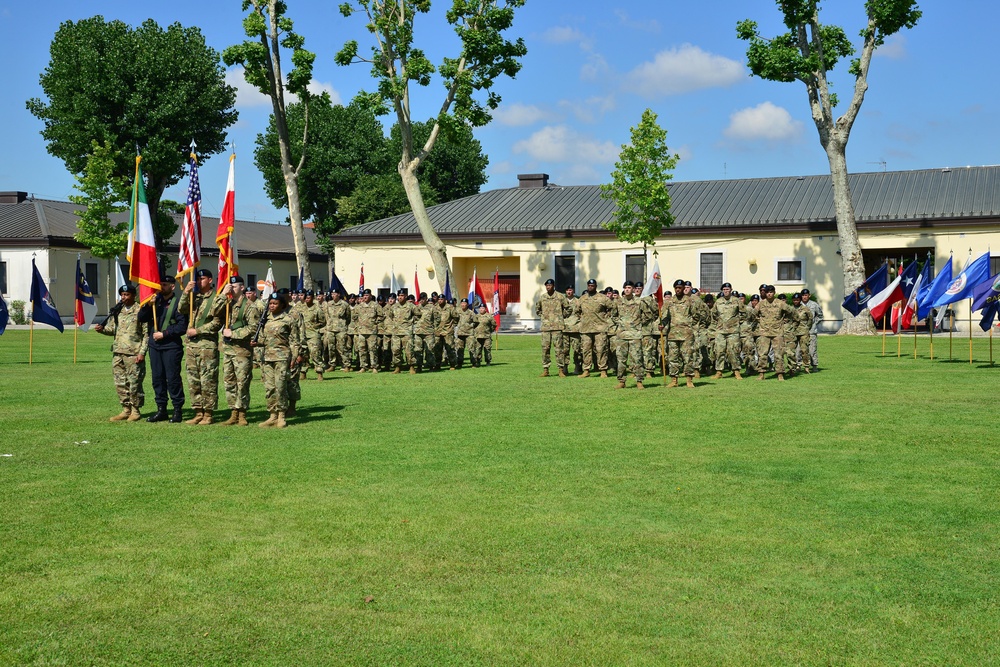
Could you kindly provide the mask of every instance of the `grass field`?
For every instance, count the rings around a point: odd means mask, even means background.
[[[969,367],[967,339],[955,339],[955,362],[927,360],[927,339],[920,340],[920,359],[897,356],[882,357],[878,339],[821,338],[821,373],[784,381],[701,380],[696,389],[664,389],[658,376],[646,392],[614,389],[614,379],[539,378],[538,336],[502,337],[491,368],[410,376],[329,374],[330,382],[304,382],[301,414],[284,430],[106,422],[117,410],[106,337],[81,335],[80,363],[72,365],[72,333],[35,332],[35,365],[27,366],[27,332],[9,330],[0,340],[0,454],[0,503],[0,664],[691,665],[987,665],[1000,663],[1000,481],[995,416],[992,410],[1000,368],[989,368],[987,340],[976,340],[976,363]],[[251,418],[264,419],[261,384],[255,381]],[[936,353],[948,355],[947,339],[935,338]]]

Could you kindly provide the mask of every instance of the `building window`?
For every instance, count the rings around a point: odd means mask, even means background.
[[[315,289],[317,292],[321,292],[325,290],[324,289],[323,280],[318,280],[313,282],[315,282]]]
[[[7,261],[0,261],[0,294],[5,294],[8,292],[7,281]]]
[[[569,287],[576,289],[576,259],[575,255],[556,255],[554,258],[554,269],[555,291],[564,292]]]
[[[387,287],[378,287],[376,297],[380,299],[387,300],[389,295],[391,292],[391,288]]]
[[[298,289],[298,275],[292,275],[289,279],[289,289],[293,291]]]
[[[644,282],[645,278],[645,255],[641,254],[625,255],[625,280],[635,283],[640,282]]]
[[[803,267],[804,261],[800,258],[780,258],[775,260],[776,264],[775,274],[777,283],[799,283],[803,282]]]
[[[700,260],[698,289],[702,291],[715,292],[721,290],[722,283],[724,282],[724,254],[721,252],[702,252],[698,254]]]
[[[87,262],[84,266],[84,276],[93,296],[97,297],[100,292],[99,277],[98,264],[95,262]]]
[[[990,256],[990,276],[995,275],[1000,272],[1000,256]]]
[[[246,281],[246,287],[256,289],[256,287],[258,280],[257,274],[251,274],[247,274]]]

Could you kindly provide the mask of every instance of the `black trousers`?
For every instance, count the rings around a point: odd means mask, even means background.
[[[150,346],[148,350],[149,367],[155,396],[155,401],[158,409],[166,409],[168,396],[175,409],[183,406],[185,399],[181,374],[181,361],[184,353],[182,348],[160,350]]]

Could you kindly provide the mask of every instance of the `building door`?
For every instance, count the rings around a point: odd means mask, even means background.
[[[576,288],[576,255],[556,255],[554,259],[554,271],[555,291],[564,292],[568,287],[572,287]]]

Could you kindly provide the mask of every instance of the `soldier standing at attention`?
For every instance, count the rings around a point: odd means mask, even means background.
[[[722,295],[714,302],[711,314],[715,329],[715,379],[721,379],[727,360],[736,379],[743,379],[740,370],[740,340],[741,326],[745,318],[745,308],[741,299],[733,295],[731,283],[727,282],[722,284]]]
[[[112,348],[113,356],[113,374],[122,412],[108,420],[112,422],[125,421],[138,421],[141,417],[140,410],[144,402],[144,394],[142,386],[145,374],[145,365],[144,361],[148,346],[149,326],[139,320],[140,307],[135,303],[136,289],[132,284],[125,284],[119,290],[121,304],[117,313],[110,318],[105,325],[96,325],[95,330],[100,333],[114,337]]]
[[[394,305],[390,307],[386,315],[387,329],[391,337],[390,341],[391,353],[391,365],[393,369],[393,374],[399,374],[403,366],[409,366],[409,374],[415,374],[416,370],[413,352],[413,326],[417,316],[417,308],[412,302],[407,300],[404,292],[400,291]]]
[[[768,355],[773,349],[775,369],[778,380],[784,381],[784,340],[783,335],[786,321],[795,317],[794,311],[784,299],[775,299],[775,289],[773,285],[766,285],[765,290],[765,299],[759,302],[757,307],[758,323],[758,344],[757,348],[759,380],[764,380]]]
[[[617,348],[617,373],[618,383],[617,388],[622,389],[626,387],[626,377],[630,367],[636,381],[636,389],[643,389],[644,369],[641,350],[642,338],[642,330],[647,318],[647,310],[639,299],[634,297],[634,284],[630,281],[626,281],[623,286],[622,295],[615,303],[613,318]]]
[[[439,367],[447,363],[450,370],[455,370],[456,366],[455,353],[455,327],[458,319],[456,308],[447,302],[445,295],[441,294],[438,298],[437,303],[439,321],[436,328],[437,346],[436,358]]]
[[[812,314],[812,322],[809,333],[808,349],[809,361],[802,360],[803,367],[808,363],[812,370],[818,370],[818,351],[817,347],[818,331],[819,325],[824,316],[822,307],[818,302],[811,300],[811,292],[807,289],[801,290],[802,300],[802,304],[809,308]]]
[[[488,314],[486,304],[481,304],[474,318],[474,324],[475,346],[472,352],[472,365],[476,367],[480,366],[481,360],[485,360],[486,365],[490,365],[492,360],[492,334],[495,330],[496,326],[495,321],[492,315]]]
[[[472,349],[475,345],[474,330],[474,319],[475,313],[469,309],[468,300],[464,298],[460,301],[457,317],[456,338],[456,368],[461,369],[464,363],[466,346],[470,347],[470,355]]]
[[[296,412],[296,406],[301,397],[300,375],[302,363],[304,363],[307,352],[304,321],[300,313],[301,301],[294,302],[291,306],[286,304],[292,303],[293,297],[288,289],[282,288],[277,293],[283,297],[287,314],[291,321],[297,328],[297,338],[302,346],[301,352],[291,357],[287,376],[287,385],[288,405],[285,416],[294,416]],[[270,300],[267,307],[270,308]]]
[[[356,306],[352,316],[352,321],[356,319],[355,345],[359,359],[359,373],[364,373],[370,369],[372,373],[378,373],[379,362],[377,344],[377,331],[381,308],[373,301],[370,289],[365,289],[360,303]]]
[[[257,344],[264,349],[264,361],[262,367],[262,375],[269,418],[258,426],[265,428],[284,428],[286,424],[286,416],[291,405],[291,400],[288,394],[289,376],[293,369],[303,362],[304,344],[300,336],[301,328],[287,309],[284,295],[276,293],[269,298],[267,320],[263,327]]]
[[[147,422],[154,423],[162,421],[179,424],[182,420],[182,409],[185,399],[181,374],[181,362],[183,355],[183,337],[188,327],[188,312],[179,308],[180,297],[175,294],[176,279],[171,275],[162,276],[160,294],[140,311],[140,321],[149,326],[150,334],[148,345],[148,354],[157,410],[155,414],[147,418]],[[169,420],[166,411],[168,396],[173,406],[173,413]],[[152,325],[154,321],[153,312],[154,307],[156,311],[155,323],[160,328],[155,331]]]
[[[813,323],[813,314],[811,309],[805,304],[803,295],[797,292],[793,297],[792,308],[796,311],[790,329],[791,336],[788,348],[789,367],[798,370],[803,370],[810,374],[809,354],[808,349],[810,333]]]
[[[316,373],[318,381],[322,381],[325,368],[322,339],[322,331],[326,323],[324,311],[321,305],[315,302],[315,294],[313,290],[305,290],[304,299],[299,308],[299,312],[303,319],[309,358],[308,363],[303,366],[299,379],[305,379],[310,362]]]
[[[550,351],[555,347],[559,377],[566,377],[566,361],[562,338],[565,318],[571,314],[571,309],[563,294],[555,292],[553,279],[547,279],[544,284],[546,292],[541,296],[535,307],[535,312],[541,319],[541,337],[543,370],[540,377],[548,377],[551,360]]]
[[[644,284],[640,281],[637,282],[633,291],[634,296],[639,300],[646,312],[643,318],[646,323],[642,328],[642,347],[641,354],[646,376],[655,377],[658,361],[658,341],[656,340],[659,336],[658,324],[660,307],[654,294],[642,295]]]
[[[194,281],[190,281],[185,288],[178,307],[193,314],[190,318],[185,343],[186,371],[189,391],[195,416],[184,423],[209,425],[213,423],[213,412],[217,406],[219,365],[219,332],[222,328],[225,304],[223,299],[217,299],[213,284],[213,273],[207,269],[197,269]],[[197,281],[197,290],[193,289]]]
[[[256,330],[257,323],[260,317],[256,307],[243,296],[244,280],[239,276],[231,276],[229,282],[223,289],[220,295],[224,299],[229,299],[228,316],[223,329],[223,378],[227,403],[232,415],[223,425],[247,426],[246,413],[249,406],[253,351],[251,345],[251,339]]]
[[[436,346],[435,333],[438,321],[438,311],[436,307],[429,305],[426,293],[421,293],[417,310],[417,318],[414,324],[414,351],[416,359],[417,370],[421,371],[425,367],[433,371],[435,365],[434,351]]]
[[[672,299],[665,299],[659,325],[661,335],[666,337],[668,360],[668,373],[671,377],[670,387],[678,387],[678,377],[682,372],[686,377],[688,387],[693,388],[694,370],[692,364],[693,330],[695,313],[691,298],[685,292],[685,281],[679,279],[672,283],[675,291]]]
[[[570,362],[574,363],[574,372],[578,375],[583,372],[581,346],[579,326],[579,306],[574,287],[570,285],[565,291],[567,303],[571,313],[564,318],[563,343],[563,353],[567,368]]]
[[[584,369],[581,377],[588,377],[595,361],[602,378],[607,378],[608,358],[608,346],[607,333],[612,306],[611,300],[603,294],[597,292],[595,279],[590,279],[587,283],[587,291],[579,298],[580,332]]]
[[[255,309],[258,319],[263,313],[267,306],[266,301],[261,300],[258,293],[253,285],[246,287],[245,294],[249,304]],[[262,349],[258,348],[253,348],[253,366],[259,368],[262,360]]]
[[[330,297],[325,306],[325,315],[326,321],[325,334],[330,352],[329,361],[331,368],[336,369],[338,362],[344,372],[350,372],[351,356],[349,343],[348,328],[351,318],[352,312],[349,305],[339,292],[331,291]]]

